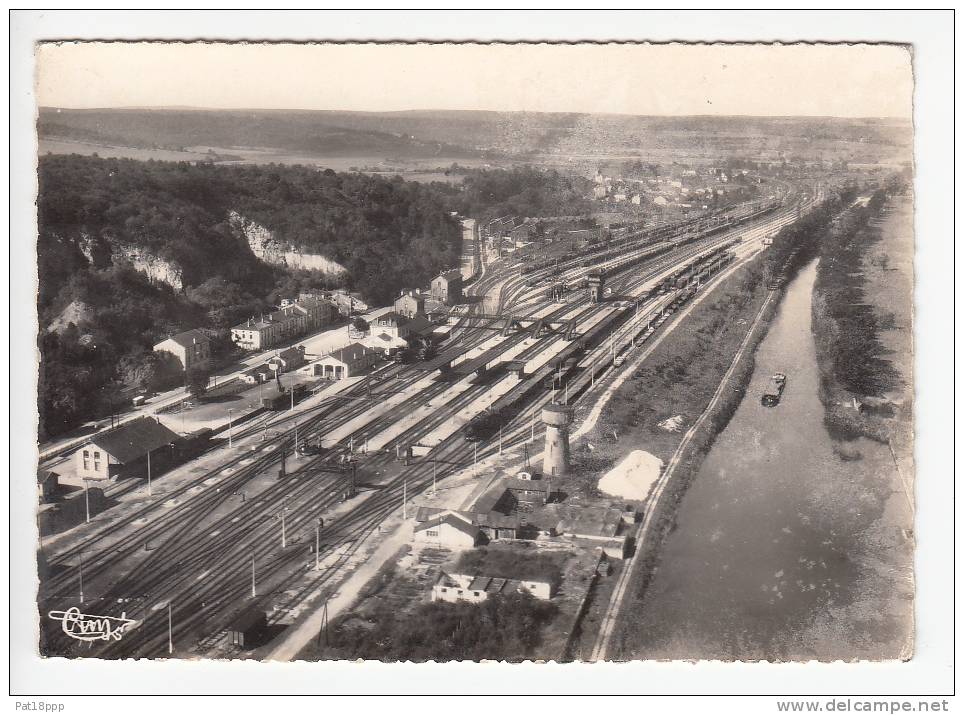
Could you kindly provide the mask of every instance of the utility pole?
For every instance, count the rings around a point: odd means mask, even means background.
[[[319,569],[320,560],[319,556],[320,544],[320,525],[316,526],[315,543],[315,570]]]
[[[251,597],[254,598],[256,597],[256,586],[255,563],[255,555],[252,549],[251,564]]]
[[[151,466],[151,457],[150,459],[151,452],[149,449],[146,456],[147,460],[147,478],[148,496],[152,496],[152,489]]]
[[[84,595],[83,572],[83,551],[79,551],[79,589],[80,603],[83,604],[84,602]]]
[[[85,495],[86,517],[86,523],[90,523],[90,514],[89,491],[89,479],[84,478],[85,490]]]
[[[288,508],[283,506],[280,514],[281,524],[281,533],[282,549],[286,549],[286,524],[285,513]]]
[[[328,640],[328,627],[329,623],[328,618],[328,601],[326,598],[323,613],[323,627],[325,646],[327,647],[329,643]]]
[[[474,457],[473,466],[477,466],[478,460],[478,445],[476,442],[474,445]]]
[[[295,422],[294,429],[294,452],[296,455],[298,448],[298,424],[299,423]]]
[[[229,443],[229,447],[233,447],[233,409],[228,409],[229,419],[229,428],[228,433]]]
[[[290,390],[291,403],[290,410],[292,411],[294,410],[295,402],[295,395],[293,387]]]
[[[407,520],[407,480],[403,482],[403,520]]]
[[[173,653],[172,625],[172,609],[171,602],[169,599],[168,604],[167,612],[168,618],[168,649],[169,655]]]

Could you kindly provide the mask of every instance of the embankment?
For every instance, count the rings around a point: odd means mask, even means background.
[[[862,436],[884,443],[891,442],[902,423],[910,423],[912,406],[911,365],[906,359],[912,352],[912,316],[910,310],[913,268],[911,262],[892,259],[907,245],[912,245],[910,225],[889,218],[889,214],[905,209],[910,200],[904,196],[902,187],[877,191],[866,206],[853,206],[837,223],[822,243],[812,305],[812,324],[820,375],[820,397],[825,409],[825,422],[828,430],[836,439],[852,440]]]

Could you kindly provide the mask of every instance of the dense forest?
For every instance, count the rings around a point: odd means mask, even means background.
[[[118,388],[163,387],[176,377],[150,353],[153,344],[172,332],[194,327],[210,329],[222,351],[228,349],[227,327],[305,287],[331,287],[332,278],[316,273],[272,267],[257,259],[228,217],[234,211],[265,226],[282,242],[335,259],[348,270],[338,280],[378,305],[389,301],[401,287],[426,284],[435,272],[457,264],[462,240],[458,222],[449,215],[458,190],[442,184],[425,185],[359,174],[339,174],[302,167],[258,166],[239,167],[70,156],[43,156],[39,162],[38,245],[40,344],[42,359],[39,395],[42,437],[55,435],[106,411]],[[161,271],[151,279],[145,273],[145,262]]]
[[[463,187],[296,166],[262,165],[237,166],[49,155],[39,161],[38,240],[40,346],[42,358],[39,395],[42,438],[62,433],[86,420],[106,414],[120,392],[136,389],[162,389],[183,378],[151,352],[153,344],[172,333],[194,327],[209,330],[218,357],[226,357],[231,349],[229,327],[305,288],[345,287],[361,292],[372,305],[388,304],[402,288],[426,285],[434,274],[459,263],[462,230],[452,212],[479,217],[509,214],[528,216],[570,215],[586,207],[580,180],[532,168],[468,172]],[[269,265],[255,257],[232,214],[264,227],[279,244],[329,258],[347,269],[339,276]]]
[[[457,205],[460,213],[484,220],[507,215],[527,217],[588,215],[593,209],[591,200],[592,182],[581,176],[562,174],[554,170],[542,170],[527,166],[508,169],[488,170],[470,170],[463,179],[463,191]]]

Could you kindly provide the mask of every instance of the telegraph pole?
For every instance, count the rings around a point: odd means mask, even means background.
[[[407,480],[403,482],[403,519],[407,519]]]
[[[233,409],[228,409],[229,419],[229,428],[228,433],[229,443],[229,447],[233,447],[233,419],[232,417],[233,413]]]
[[[320,525],[316,526],[315,543],[315,570],[318,570],[320,561],[319,562],[320,539]]]
[[[280,517],[281,521],[281,531],[282,549],[286,549],[286,525],[285,514],[287,507],[283,507],[281,511]]]
[[[146,455],[147,459],[147,478],[148,496],[152,496],[152,490],[151,469],[150,450],[148,450]]]
[[[86,523],[90,523],[90,515],[89,492],[89,479],[85,478],[84,480],[85,488],[85,495],[86,517]]]
[[[256,586],[255,563],[255,557],[254,552],[252,549],[251,564],[251,597],[254,598],[256,597]]]
[[[168,604],[167,612],[168,618],[168,649],[169,655],[173,653],[172,625],[172,609],[171,602],[169,599]]]
[[[79,589],[80,603],[83,604],[84,602],[84,596],[83,573],[83,551],[79,551]]]

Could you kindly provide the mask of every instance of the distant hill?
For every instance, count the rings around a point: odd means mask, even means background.
[[[636,156],[665,161],[713,160],[724,155],[778,160],[793,157],[869,162],[909,160],[912,137],[911,123],[897,120],[793,117],[660,117],[558,113],[429,110],[390,112],[362,112],[293,110],[115,109],[86,110],[41,108],[38,123],[39,137],[149,148],[178,149],[189,147],[213,147],[229,149],[269,148],[315,156],[389,157],[402,159],[463,158],[544,160],[554,163],[589,157]]]
[[[474,157],[479,152],[432,138],[422,139],[401,130],[379,129],[377,121],[368,129],[363,121],[356,125],[342,113],[332,116],[324,112],[245,110],[124,109],[76,110],[41,108],[37,126],[40,139],[58,139],[146,148],[181,150],[190,147],[244,148],[265,148],[323,156],[388,156],[402,158],[429,158],[436,156],[449,158]]]

